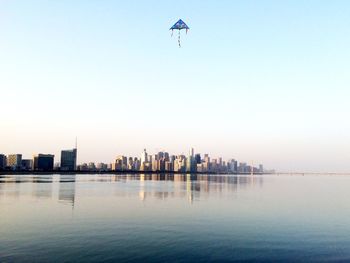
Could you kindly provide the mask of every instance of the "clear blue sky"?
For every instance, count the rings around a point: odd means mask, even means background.
[[[0,152],[9,153],[22,152],[26,158],[37,152],[55,153],[58,161],[60,149],[73,147],[76,134],[79,139],[79,161],[112,161],[117,154],[138,155],[145,146],[150,152],[163,149],[175,153],[185,152],[192,146],[201,153],[208,152],[215,156],[231,157],[246,161],[263,162],[266,166],[286,171],[350,171],[350,102],[350,76],[349,72],[350,50],[350,2],[346,1],[0,1],[0,89],[1,95]],[[188,34],[182,33],[182,49],[178,48],[176,37],[171,38],[169,29],[181,17],[191,28]]]

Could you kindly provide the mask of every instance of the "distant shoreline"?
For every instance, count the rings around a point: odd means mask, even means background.
[[[4,170],[0,170],[0,175],[53,175],[57,174],[62,175],[72,175],[77,174],[81,175],[102,174],[118,175],[129,174],[157,174],[161,175],[170,174],[176,175],[177,174],[206,175],[251,175],[251,173],[243,173],[221,172],[187,172],[165,171],[131,171],[127,170],[123,171],[61,171],[57,170],[49,171],[18,171]],[[306,173],[300,172],[265,172],[263,173],[252,173],[255,175],[288,175],[292,176],[293,175],[297,176],[312,175],[350,175],[350,172],[304,172]]]
[[[122,174],[186,174],[201,175],[199,174],[206,175],[249,175],[252,173],[237,173],[219,172],[213,173],[215,172],[187,172],[165,171],[131,171],[127,170],[123,171],[58,171],[60,170],[54,171],[56,170],[50,171],[18,171],[2,170],[4,171],[0,171],[0,175],[32,175],[30,174],[39,175],[51,175],[58,174],[62,175],[69,174],[109,174],[113,175],[114,173],[115,175]],[[254,173],[254,175],[259,175],[270,174],[272,173]]]

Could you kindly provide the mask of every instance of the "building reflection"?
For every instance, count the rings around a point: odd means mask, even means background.
[[[49,176],[39,176],[33,177],[31,178],[32,186],[32,196],[38,198],[52,198],[52,185],[53,179],[52,181],[52,176],[48,175]]]
[[[113,183],[112,188],[116,195],[121,196],[135,196],[135,189],[140,201],[145,202],[149,199],[165,200],[171,198],[185,199],[191,204],[202,199],[206,199],[211,194],[227,196],[228,192],[239,194],[240,191],[263,186],[263,176],[259,175],[216,175],[194,174],[121,174],[119,175],[97,174],[95,175],[57,175],[35,176],[25,176],[19,177],[9,176],[0,178],[0,197],[5,195],[10,197],[21,195],[27,193],[36,198],[58,199],[59,203],[71,205],[73,208],[76,201],[76,184],[84,182]],[[123,184],[131,183],[132,188],[124,187]],[[21,184],[26,187],[20,187],[21,183],[32,183],[30,184]]]
[[[59,184],[59,191],[58,198],[59,202],[63,203],[64,204],[68,204],[74,207],[75,197],[75,189],[76,177],[74,176],[69,176],[68,178],[61,175],[60,177]]]
[[[263,183],[263,176],[239,175],[223,175],[225,176],[217,175],[180,174],[141,174],[137,175],[130,175],[124,178],[124,182],[139,180],[139,189],[138,196],[141,201],[145,201],[149,196],[157,199],[176,198],[186,198],[191,205],[196,200],[200,200],[200,198],[209,195],[209,193],[215,193],[220,194],[224,192],[235,192],[253,187],[262,187]],[[171,184],[166,184],[167,180],[173,183]],[[164,181],[164,184],[159,184],[159,181]],[[153,183],[158,182],[157,185]]]
[[[139,197],[141,201],[145,201],[146,196],[145,189],[145,176],[146,175],[142,174],[140,176],[140,184]]]

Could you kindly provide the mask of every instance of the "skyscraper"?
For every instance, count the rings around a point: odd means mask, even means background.
[[[51,171],[53,170],[54,162],[54,155],[48,154],[39,154],[36,156],[34,156],[34,170],[41,171]]]
[[[194,156],[194,148],[191,148],[189,152],[189,156],[195,157]]]
[[[200,154],[196,154],[195,156],[195,160],[197,164],[200,164],[201,162],[201,155]]]
[[[134,170],[135,166],[134,168],[134,161],[132,157],[129,157],[128,160],[128,165],[127,169],[130,170]]]
[[[72,171],[76,170],[77,154],[77,149],[75,148],[71,150],[62,150],[61,153],[61,162],[60,169],[64,171]]]
[[[197,165],[194,154],[194,150],[192,147],[189,152],[189,155],[187,159],[186,166],[186,171],[189,172],[196,172]]]
[[[141,154],[141,165],[147,162],[148,162],[148,155],[146,151],[146,149],[144,149],[144,150]]]
[[[257,172],[261,173],[265,173],[264,172],[263,164],[260,164],[259,167],[259,171]]]
[[[21,166],[22,169],[25,170],[32,170],[33,168],[33,160],[31,159],[22,159]]]
[[[7,165],[7,159],[5,155],[4,154],[0,154],[0,170],[6,169],[5,168]]]
[[[21,169],[22,161],[22,154],[10,154],[9,156],[8,154],[7,161],[7,166],[8,166],[15,170],[20,169]]]
[[[237,161],[234,159],[230,159],[232,160],[229,160],[228,164],[228,168],[230,172],[235,173],[237,173]]]
[[[116,171],[118,171],[127,170],[128,166],[127,165],[127,157],[125,156],[120,155],[118,156],[117,156],[115,161],[112,165],[112,169]]]

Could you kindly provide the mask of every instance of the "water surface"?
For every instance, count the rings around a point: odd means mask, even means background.
[[[248,176],[166,175],[21,175],[0,177],[0,262],[135,262],[144,261],[163,262],[252,261],[350,261],[350,177],[343,175],[263,175]]]

